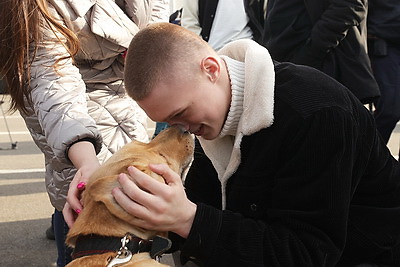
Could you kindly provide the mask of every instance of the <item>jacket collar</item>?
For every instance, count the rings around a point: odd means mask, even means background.
[[[268,50],[251,40],[246,39],[242,39],[229,44],[220,50],[220,54],[245,63],[245,87],[243,109],[243,113],[239,122],[238,133],[241,132],[245,135],[250,135],[273,124],[274,91],[275,75],[273,62]]]
[[[241,161],[241,155],[240,146],[243,136],[250,135],[272,125],[274,118],[273,110],[274,106],[274,94],[275,78],[274,65],[268,50],[251,40],[244,39],[232,42],[219,51],[220,54],[245,63],[245,84],[243,104],[243,112],[239,120],[235,136],[225,136],[211,140],[206,140],[200,137],[198,138],[205,153],[212,163],[217,173],[221,183],[222,199],[222,208],[226,209],[226,185],[228,180],[236,171]]]

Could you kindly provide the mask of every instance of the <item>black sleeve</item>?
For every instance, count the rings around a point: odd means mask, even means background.
[[[366,19],[367,11],[367,0],[339,0],[325,1],[329,3],[326,8],[321,14],[314,10],[315,6],[322,6],[314,0],[306,0],[305,2],[306,8],[311,18],[314,20],[313,27],[310,38],[310,49],[314,50],[314,52],[323,51],[326,53],[339,45],[341,41],[345,38],[349,29],[355,26],[359,26],[361,22]],[[318,2],[324,2],[324,1],[318,0]]]

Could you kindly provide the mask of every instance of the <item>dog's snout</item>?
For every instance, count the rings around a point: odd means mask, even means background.
[[[184,125],[178,124],[174,124],[176,125],[171,126],[176,128],[178,129],[183,133],[189,133],[189,129],[187,129]]]

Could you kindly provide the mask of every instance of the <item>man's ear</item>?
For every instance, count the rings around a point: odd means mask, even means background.
[[[210,81],[215,82],[217,81],[220,75],[221,68],[220,64],[221,64],[219,60],[216,57],[210,56],[203,58],[201,62],[201,69],[207,76],[210,80]]]

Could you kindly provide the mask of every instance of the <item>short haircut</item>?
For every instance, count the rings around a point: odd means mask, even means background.
[[[214,51],[198,35],[180,26],[170,23],[154,23],[139,31],[131,41],[125,61],[125,68],[124,77],[126,90],[129,96],[138,101],[148,96],[155,85],[162,79],[167,79],[174,75],[174,71],[186,64],[197,55],[200,50]]]

